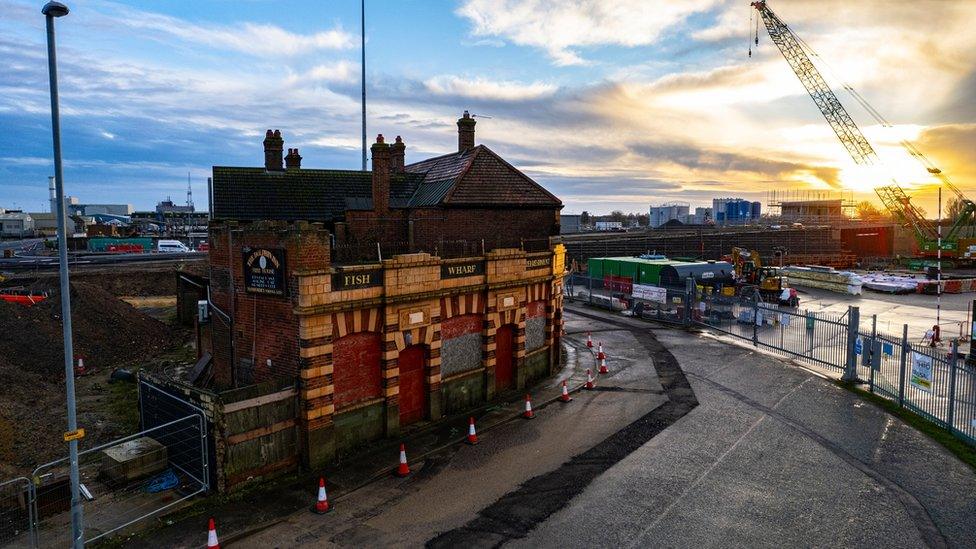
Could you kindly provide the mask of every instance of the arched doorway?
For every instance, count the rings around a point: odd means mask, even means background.
[[[514,387],[514,338],[515,328],[511,325],[503,325],[497,331],[495,337],[496,348],[495,353],[495,385],[496,391],[503,391]]]
[[[399,413],[401,426],[416,422],[426,417],[427,403],[427,391],[424,377],[425,375],[426,347],[422,345],[413,345],[400,352],[397,361],[399,372]]]

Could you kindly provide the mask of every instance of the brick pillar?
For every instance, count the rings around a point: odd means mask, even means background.
[[[329,314],[299,317],[300,355],[300,373],[301,421],[304,433],[304,461],[307,466],[313,468],[322,467],[333,459],[336,453],[333,417],[335,409],[333,399],[334,390],[333,367],[333,325]],[[318,277],[306,277],[312,279]]]
[[[431,312],[431,323],[427,329],[433,331],[429,346],[428,363],[428,369],[426,379],[428,391],[428,402],[429,406],[428,413],[431,420],[436,420],[442,418],[442,403],[443,399],[441,385],[441,349],[442,343],[440,329],[440,317],[439,300],[434,300]]]
[[[524,296],[519,298],[520,302],[517,311],[517,327],[514,345],[516,349],[516,356],[515,365],[517,384],[518,390],[524,390],[526,386],[526,379],[527,373],[524,367],[526,354],[525,341],[526,317],[526,303]]]
[[[399,379],[398,358],[399,352],[396,342],[396,336],[398,328],[398,320],[395,310],[388,309],[384,311],[385,317],[383,339],[384,352],[381,366],[382,370],[383,392],[385,400],[384,413],[385,413],[384,424],[386,436],[393,436],[399,433],[400,428],[399,411]]]

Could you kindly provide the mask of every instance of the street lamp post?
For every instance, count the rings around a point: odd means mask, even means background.
[[[64,360],[66,381],[68,429],[64,437],[69,443],[72,531],[73,547],[81,549],[84,545],[82,511],[79,486],[78,440],[84,433],[77,428],[74,381],[70,294],[67,251],[66,220],[63,179],[56,53],[54,19],[68,14],[68,7],[59,2],[50,1],[42,9],[46,21],[53,141],[56,195],[57,233],[58,242],[61,306],[64,346]]]

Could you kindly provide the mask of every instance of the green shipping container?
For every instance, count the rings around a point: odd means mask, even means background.
[[[144,252],[150,252],[154,250],[154,246],[153,239],[148,237],[112,238],[114,237],[93,237],[88,239],[88,251],[95,252],[103,252],[107,251],[107,247],[113,245],[133,245],[142,246]]]
[[[588,268],[589,276],[595,279],[603,279],[610,276],[629,278],[634,284],[658,285],[660,278],[660,273],[663,267],[676,263],[675,261],[658,259],[650,260],[631,257],[614,257],[610,258],[588,258]]]

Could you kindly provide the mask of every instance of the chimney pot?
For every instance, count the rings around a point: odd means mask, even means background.
[[[286,171],[296,171],[300,169],[301,165],[301,160],[302,158],[299,154],[298,148],[288,148],[288,154],[285,158]]]
[[[394,144],[391,145],[391,173],[403,173],[405,170],[405,144],[400,136],[396,136]]]
[[[269,171],[283,171],[282,163],[283,141],[279,129],[273,132],[269,129],[263,142],[265,153],[265,168]]]
[[[475,147],[475,128],[476,120],[470,116],[466,109],[461,118],[457,120],[458,132],[458,152],[464,152]]]
[[[390,179],[391,164],[390,160],[391,154],[391,146],[385,143],[381,133],[371,148],[372,164],[372,188],[373,210],[378,213],[384,213],[388,211],[389,207]]]

